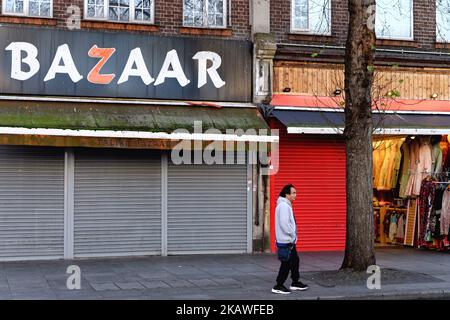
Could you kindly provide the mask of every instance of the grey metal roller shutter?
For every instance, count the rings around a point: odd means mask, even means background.
[[[159,254],[161,250],[161,159],[159,153],[136,152],[129,150],[121,151],[117,150],[93,151],[83,151],[75,151],[74,223],[74,255],[78,257]]]
[[[214,253],[218,252],[243,253],[247,251],[247,165],[176,165],[169,163],[168,174],[168,254],[197,253]]]
[[[0,260],[20,260],[46,258],[64,258],[64,153],[61,149],[11,146],[0,146]]]

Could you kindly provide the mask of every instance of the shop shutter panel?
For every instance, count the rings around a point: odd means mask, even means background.
[[[49,258],[64,258],[64,153],[61,149],[11,146],[0,146],[0,260],[19,260]]]
[[[159,154],[153,156],[146,152],[120,151],[83,151],[75,151],[75,171],[74,216],[75,223],[74,234],[74,253],[76,257],[93,256],[114,256],[160,254],[161,250],[161,162]]]
[[[175,165],[169,163],[168,174],[168,254],[199,253],[243,253],[247,251],[247,166],[238,164],[230,165]]]
[[[283,186],[289,183],[294,184],[297,190],[297,200],[293,205],[298,227],[298,249],[302,251],[340,251],[345,249],[346,229],[346,180],[345,157],[345,142],[337,136],[317,136],[309,135],[287,134],[285,129],[278,125],[280,129],[279,170],[277,174],[271,177],[272,181],[271,200],[271,238],[272,250],[275,249],[274,217],[277,197]]]

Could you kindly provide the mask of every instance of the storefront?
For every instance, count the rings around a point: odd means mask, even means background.
[[[298,223],[299,247],[300,251],[328,251],[345,249],[346,208],[345,175],[345,143],[343,139],[344,115],[341,96],[333,95],[333,83],[342,79],[338,65],[334,67],[304,64],[295,64],[288,67],[282,62],[275,69],[274,95],[270,106],[265,110],[272,128],[280,128],[280,155],[279,172],[271,179],[271,214],[273,227],[276,198],[283,185],[291,183],[297,187],[298,201],[293,205]],[[448,151],[448,136],[450,132],[450,100],[420,99],[412,95],[414,91],[401,88],[407,97],[393,99],[386,96],[379,104],[385,107],[374,111],[374,203],[376,242],[382,245],[418,246],[437,249],[450,249],[447,220],[449,184]],[[431,96],[436,88],[445,88],[438,82],[446,78],[437,73],[434,77],[409,70],[397,76],[402,78],[401,84],[407,83],[414,85],[413,77],[417,84],[427,80],[429,91],[422,94]],[[309,82],[301,82],[297,76],[305,75]],[[439,93],[446,99],[447,87]],[[282,93],[286,86],[293,93]],[[274,233],[272,232],[272,249],[274,249]]]
[[[65,259],[88,257],[213,253],[252,253],[253,167],[247,147],[248,142],[273,141],[273,137],[233,133],[233,130],[267,129],[265,122],[251,102],[251,45],[245,41],[228,41],[134,35],[122,33],[106,33],[9,27],[5,26],[1,29],[0,52],[1,97],[0,110],[0,260]],[[233,149],[232,159],[207,165],[202,158],[213,142],[220,145],[213,151],[231,151],[224,146],[244,143],[244,149]],[[174,154],[182,141],[182,153]],[[177,161],[180,154],[184,161]]]

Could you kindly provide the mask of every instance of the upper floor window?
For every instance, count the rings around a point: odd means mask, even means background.
[[[3,0],[3,14],[21,15],[25,16],[42,17],[52,17],[52,0]]]
[[[154,4],[153,0],[85,0],[85,18],[89,19],[110,20],[110,21],[125,22],[154,23]]]
[[[401,40],[413,40],[413,0],[376,0],[376,18],[375,29],[377,38]]]
[[[331,35],[331,0],[292,0],[291,7],[291,32],[300,32],[324,35]]]
[[[441,42],[450,42],[450,0],[437,0],[436,3],[436,41]]]
[[[183,0],[183,26],[197,27],[226,28],[227,8],[227,0]]]

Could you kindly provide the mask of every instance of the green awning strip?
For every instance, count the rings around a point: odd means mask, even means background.
[[[54,129],[136,131],[161,132],[166,132],[170,133],[177,129],[187,129],[190,133],[194,132],[194,121],[201,121],[203,132],[211,128],[219,129],[223,134],[228,129],[241,129],[245,131],[249,129],[268,129],[268,126],[256,108],[225,107],[220,108],[201,106],[179,106],[107,104],[99,104],[83,102],[7,101],[0,101],[0,127],[9,127],[40,128]]]

